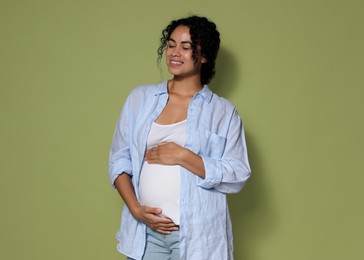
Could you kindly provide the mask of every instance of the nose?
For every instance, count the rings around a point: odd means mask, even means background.
[[[179,46],[175,46],[177,47],[173,48],[173,50],[171,54],[173,57],[179,57],[181,55],[180,52],[180,47]]]

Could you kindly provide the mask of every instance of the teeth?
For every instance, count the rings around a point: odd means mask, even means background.
[[[175,61],[171,61],[172,64],[179,64],[179,65],[183,63],[181,62]]]

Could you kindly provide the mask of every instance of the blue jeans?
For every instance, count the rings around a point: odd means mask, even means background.
[[[142,260],[180,260],[179,243],[179,231],[174,231],[169,235],[161,234],[147,227],[147,240],[146,247]],[[132,260],[131,258],[127,258],[128,260]]]

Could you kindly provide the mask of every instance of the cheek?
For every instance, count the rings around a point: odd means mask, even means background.
[[[167,48],[165,52],[165,54],[166,56],[170,56],[173,51],[172,49]]]
[[[183,56],[185,60],[192,61],[193,63],[192,53],[188,52],[189,53],[185,53]]]

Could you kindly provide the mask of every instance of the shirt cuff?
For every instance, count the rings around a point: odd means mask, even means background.
[[[130,163],[127,162],[123,163],[119,162],[117,165],[113,165],[112,169],[110,169],[110,181],[114,189],[116,188],[114,183],[115,181],[121,174],[126,173],[130,176],[132,176],[132,169]]]
[[[214,188],[215,186],[219,185],[222,181],[223,176],[222,172],[221,167],[215,160],[207,157],[201,156],[202,159],[204,164],[205,170],[205,179],[199,178],[198,179],[197,185],[203,188],[208,189]]]

